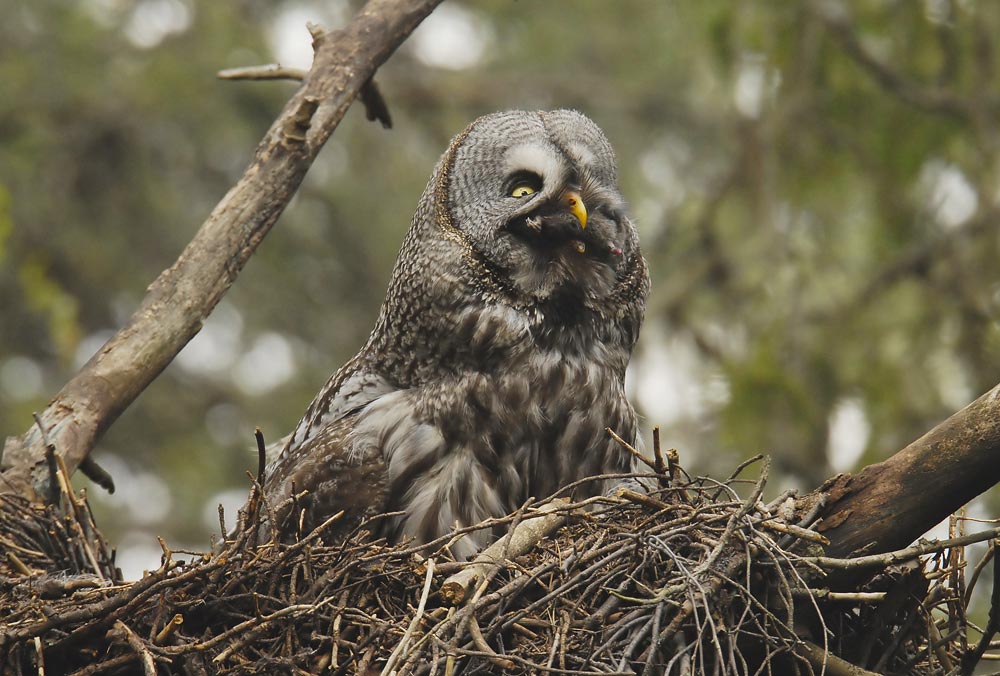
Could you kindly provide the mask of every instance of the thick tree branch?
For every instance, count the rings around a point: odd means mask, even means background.
[[[899,549],[906,546],[961,506],[1000,481],[1000,384],[885,461],[867,467],[855,475],[841,475],[830,480],[813,495],[824,494],[827,502],[820,529],[831,541],[826,554],[835,557],[845,557],[853,553],[876,554]]]
[[[301,86],[265,135],[243,177],[221,200],[176,262],[153,282],[141,304],[127,323],[63,388],[40,415],[40,422],[21,436],[7,438],[0,467],[0,490],[46,496],[48,482],[42,428],[71,473],[83,462],[104,431],[152,381],[195,334],[289,202],[317,154],[345,114],[349,106],[375,72],[441,0],[371,0],[344,30],[314,33],[315,59]]]

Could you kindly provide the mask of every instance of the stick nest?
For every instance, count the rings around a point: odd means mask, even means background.
[[[614,495],[572,504],[567,498],[526,505],[510,516],[477,526],[510,533],[472,562],[456,562],[448,552],[449,537],[420,548],[374,541],[364,528],[335,537],[337,517],[288,544],[257,544],[259,502],[254,490],[242,529],[205,554],[164,550],[161,566],[136,582],[124,582],[83,498],[63,492],[58,505],[38,506],[16,497],[0,496],[0,543],[7,557],[0,565],[0,663],[3,674],[431,674],[538,673],[568,674],[943,673],[973,665],[983,654],[965,643],[968,630],[964,548],[939,546],[931,556],[889,559],[837,593],[827,587],[846,563],[818,556],[824,537],[811,529],[819,509],[786,493],[767,505],[761,499],[766,477],[766,461],[756,481],[691,479],[675,469],[632,478],[646,482],[648,492],[622,488]],[[976,566],[971,588],[989,559]]]

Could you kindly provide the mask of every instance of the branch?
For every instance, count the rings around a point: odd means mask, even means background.
[[[273,64],[235,68],[222,70],[217,73],[218,78],[228,80],[284,80],[303,81],[308,74],[305,70]],[[361,88],[359,96],[365,108],[367,120],[380,122],[383,128],[391,128],[392,124],[387,105],[374,79],[370,79]]]
[[[232,68],[219,71],[216,77],[226,80],[284,80],[303,81],[309,72],[302,69],[282,66],[278,64],[269,64],[267,65]]]
[[[808,641],[799,641],[795,647],[795,651],[806,660],[814,668],[814,672],[824,673],[830,676],[877,676],[876,672],[872,672],[850,663],[822,648]]]
[[[504,562],[522,555],[534,548],[541,540],[562,526],[566,519],[565,509],[569,503],[566,498],[559,498],[538,507],[536,511],[540,516],[535,519],[533,514],[521,522],[508,533],[485,549],[467,566],[444,581],[439,590],[440,596],[450,605],[457,605],[465,600],[472,588],[492,571],[500,567]]]
[[[350,105],[375,72],[441,0],[370,0],[353,21],[342,30],[314,34],[315,59],[303,82],[259,144],[251,163],[235,186],[221,200],[174,264],[154,281],[134,315],[62,389],[40,416],[40,425],[6,441],[0,461],[0,490],[36,496],[49,494],[42,429],[72,472],[81,465],[106,429],[156,377],[196,333],[285,208],[317,154],[338,125]]]
[[[846,474],[835,477],[814,492],[811,496],[825,495],[828,504],[822,512],[823,520],[816,530],[822,531],[832,541],[826,552],[830,557],[846,557],[852,554],[878,554],[903,548],[964,504],[1000,481],[1000,384],[885,461],[867,467],[855,475]]]
[[[884,89],[906,103],[925,111],[946,114],[961,119],[970,119],[974,114],[968,101],[947,88],[928,87],[909,79],[878,58],[864,46],[853,24],[845,13],[829,9],[825,3],[814,2],[811,7],[832,34],[839,42],[846,54],[860,66],[864,71]]]

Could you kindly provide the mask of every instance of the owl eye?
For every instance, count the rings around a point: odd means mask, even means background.
[[[538,193],[542,188],[543,181],[541,177],[533,172],[527,171],[517,171],[507,179],[505,193],[511,197],[516,198],[523,198]]]

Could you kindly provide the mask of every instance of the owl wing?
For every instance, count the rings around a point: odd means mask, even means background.
[[[304,534],[321,524],[322,520],[342,510],[344,514],[330,531],[333,535],[349,533],[365,519],[383,512],[387,503],[387,478],[386,465],[378,448],[372,445],[355,445],[351,448],[349,437],[359,414],[355,412],[330,422],[297,446],[287,450],[268,470],[266,494],[274,514],[279,540],[291,540],[296,533]],[[308,493],[301,498],[289,499],[304,491]],[[267,538],[271,533],[262,533]]]
[[[293,452],[327,427],[355,414],[379,398],[397,389],[381,376],[373,373],[359,364],[363,360],[368,348],[364,350],[351,361],[335,373],[310,404],[292,434],[285,438],[281,454],[281,458]]]

